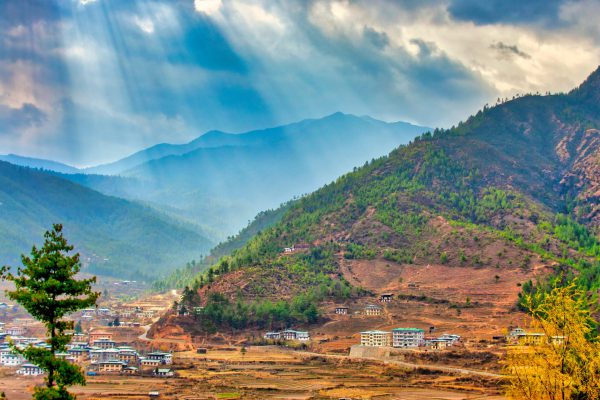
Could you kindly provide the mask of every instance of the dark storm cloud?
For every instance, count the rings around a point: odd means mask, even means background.
[[[490,47],[498,52],[501,58],[508,58],[514,56],[523,57],[521,58],[530,59],[531,57],[530,55],[522,51],[515,45],[508,45],[502,42],[498,42],[491,45]]]

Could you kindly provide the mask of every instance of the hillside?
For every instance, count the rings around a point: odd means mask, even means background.
[[[386,307],[386,318],[370,323],[383,329],[401,321],[423,327],[433,324],[459,332],[478,331],[491,334],[519,322],[515,313],[519,291],[532,289],[529,280],[544,279],[558,271],[580,275],[580,284],[595,291],[600,287],[599,200],[598,186],[600,114],[597,107],[600,68],[579,88],[570,93],[546,96],[530,95],[483,110],[451,130],[435,130],[343,177],[294,203],[280,221],[196,278],[194,291],[188,293],[189,302],[201,302],[205,307],[200,325],[185,325],[195,331],[242,325],[260,328],[316,322],[315,304],[325,311],[331,302],[347,302],[357,308],[376,299],[369,296],[391,290],[398,300]],[[283,248],[304,242],[310,246],[284,255]],[[350,329],[342,324],[332,323],[328,329]],[[246,302],[245,308],[230,302],[234,300]]]
[[[49,171],[53,171],[66,174],[75,174],[80,172],[80,169],[62,163],[50,160],[41,159],[21,156],[13,154],[9,154],[7,155],[0,155],[0,161],[4,161],[15,165],[24,166],[32,168],[41,169]]]
[[[174,222],[165,216],[150,209],[128,201],[105,195],[50,174],[0,161],[0,257],[2,264],[19,265],[19,254],[28,252],[32,244],[41,242],[44,231],[50,228],[52,223],[61,222],[64,226],[66,235],[82,255],[82,259],[90,272],[115,276],[122,278],[155,278],[206,251],[212,243],[192,229]]]

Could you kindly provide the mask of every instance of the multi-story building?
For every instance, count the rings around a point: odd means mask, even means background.
[[[382,307],[377,305],[369,304],[364,309],[364,314],[368,316],[378,316],[382,314]]]
[[[98,340],[102,339],[109,340],[113,340],[113,334],[110,332],[102,330],[95,330],[89,333],[89,340],[90,344]]]
[[[99,340],[95,340],[90,344],[94,347],[97,347],[101,349],[110,349],[115,347],[116,345],[115,341],[108,339],[97,339]]]
[[[126,366],[126,364],[120,361],[116,360],[108,360],[106,361],[102,361],[97,363],[97,368],[98,372],[103,373],[119,373],[123,371],[123,370]]]
[[[7,366],[11,367],[18,366],[25,362],[24,357],[19,354],[13,352],[8,347],[4,349],[0,350],[0,365]]]
[[[298,331],[289,329],[284,331],[280,332],[280,337],[285,340],[291,340],[306,341],[310,340],[310,336],[309,332],[305,331]]]
[[[415,328],[396,328],[392,330],[392,343],[393,347],[418,347],[424,345],[424,336],[425,332],[423,329]]]
[[[22,365],[21,366],[16,372],[18,374],[26,376],[36,376],[44,374],[45,371],[43,369],[36,365],[28,363],[26,363]]]
[[[162,364],[172,364],[172,354],[167,352],[153,352],[146,355],[146,359],[159,361]]]
[[[361,345],[364,346],[383,347],[387,347],[391,345],[390,332],[375,330],[369,331],[361,332]]]
[[[347,315],[349,310],[349,308],[345,306],[337,306],[335,310],[335,314],[342,315]]]

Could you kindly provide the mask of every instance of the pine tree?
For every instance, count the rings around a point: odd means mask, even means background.
[[[45,242],[41,248],[32,247],[30,256],[22,255],[22,267],[18,268],[16,275],[11,272],[9,267],[3,267],[0,272],[0,276],[14,284],[15,290],[6,292],[10,298],[19,303],[35,318],[43,323],[47,329],[49,349],[30,346],[24,349],[12,348],[17,352],[23,355],[27,360],[43,369],[47,374],[44,387],[36,387],[33,398],[39,400],[63,400],[76,398],[66,390],[68,386],[85,384],[85,377],[79,367],[65,360],[56,357],[56,353],[65,351],[71,337],[64,332],[73,328],[73,321],[63,320],[65,316],[75,311],[95,305],[99,294],[92,291],[91,285],[95,282],[96,278],[78,280],[74,277],[80,270],[79,254],[68,255],[75,248],[62,236],[62,225],[54,224],[52,230],[45,233]]]

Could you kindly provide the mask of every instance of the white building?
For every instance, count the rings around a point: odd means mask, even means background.
[[[18,374],[26,376],[36,376],[44,374],[45,371],[43,369],[36,365],[28,363],[21,365],[21,369],[20,367],[16,372]]]
[[[146,355],[146,359],[150,360],[154,360],[158,361],[162,364],[172,364],[172,354],[167,352],[154,352]]]
[[[369,304],[364,309],[364,311],[365,315],[370,316],[377,316],[382,314],[382,307],[377,305]]]
[[[24,357],[19,354],[12,352],[9,348],[4,349],[0,350],[0,365],[12,367],[18,366],[25,362]]]
[[[391,345],[390,332],[384,331],[375,330],[371,331],[367,331],[361,332],[361,345],[364,346],[383,347],[387,347]]]
[[[403,348],[408,347],[418,347],[424,345],[424,335],[425,331],[423,329],[415,328],[396,328],[392,330],[392,343],[393,347],[399,347]]]

